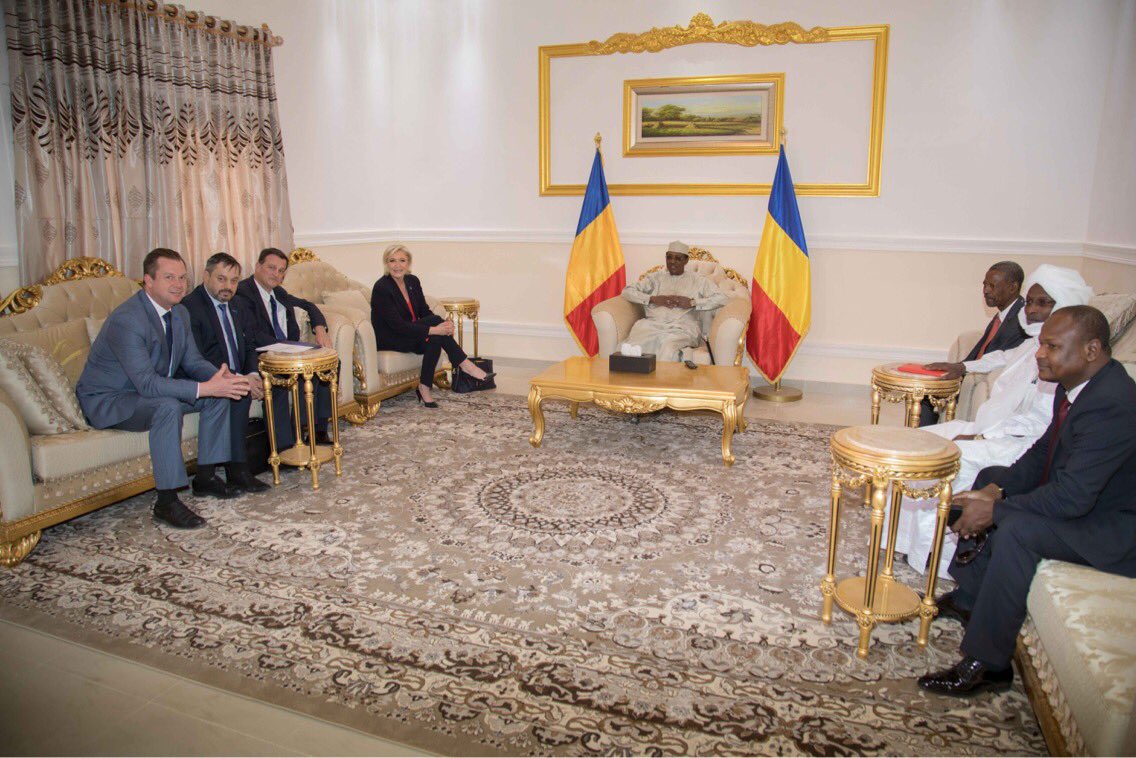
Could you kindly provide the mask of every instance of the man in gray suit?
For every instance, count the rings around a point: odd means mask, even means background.
[[[149,432],[150,453],[158,496],[153,511],[155,517],[178,528],[200,528],[206,521],[181,502],[176,491],[189,484],[181,451],[182,422],[184,413],[200,412],[197,474],[193,483],[193,494],[224,498],[236,496],[215,473],[215,467],[230,460],[229,400],[237,400],[249,392],[248,378],[230,373],[226,364],[217,369],[200,355],[192,335],[189,314],[179,302],[188,290],[187,268],[182,257],[172,249],[156,248],[144,260],[143,289],[116,308],[107,319],[95,341],[76,388],[79,403],[93,428]],[[173,378],[179,370],[191,379]]]

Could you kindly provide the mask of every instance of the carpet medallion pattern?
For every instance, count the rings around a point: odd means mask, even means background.
[[[279,490],[230,502],[198,501],[208,528],[184,533],[158,526],[147,517],[150,493],[50,530],[25,564],[0,575],[1,615],[224,687],[430,750],[451,753],[552,754],[1042,754],[1045,746],[1021,688],[963,703],[924,695],[912,678],[955,661],[961,629],[952,621],[936,621],[926,650],[915,645],[916,621],[877,627],[867,661],[855,658],[856,623],[840,612],[828,627],[818,620],[827,535],[828,427],[756,421],[733,441],[737,464],[727,469],[719,461],[720,418],[664,413],[632,423],[630,419],[587,407],[572,421],[564,404],[549,404],[543,448],[529,447],[530,420],[523,398],[500,395],[446,396],[439,411],[421,409],[405,396],[386,402],[374,422],[344,431],[344,476],[325,470],[318,493],[300,471],[288,471]],[[844,576],[858,571],[867,534],[867,512],[852,506],[845,511],[841,551]],[[896,573],[910,583],[918,578],[903,565]]]

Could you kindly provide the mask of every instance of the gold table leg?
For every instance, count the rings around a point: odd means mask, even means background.
[[[934,594],[943,543],[945,538],[946,524],[950,508],[952,493],[951,483],[947,481],[942,484],[937,511],[936,528],[928,569],[926,590],[919,609],[920,625],[917,641],[918,646],[925,647],[928,641],[931,622],[938,612]]]
[[[538,387],[532,386],[528,396],[528,405],[533,421],[534,429],[529,441],[532,446],[539,448],[543,439],[545,424],[542,406],[542,394]]]
[[[857,615],[857,621],[860,628],[860,634],[857,652],[857,656],[863,659],[867,657],[870,641],[870,636],[875,624],[873,609],[878,581],[878,574],[880,543],[889,481],[885,479],[873,479],[871,499],[872,507],[868,562],[865,583],[863,607]]]
[[[873,382],[871,396],[871,425],[877,425],[879,421],[881,398],[881,391]]]
[[[889,577],[893,577],[893,567],[895,552],[894,546],[897,538],[899,516],[901,509],[903,492],[900,481],[893,481],[891,485],[891,502],[889,516],[888,540],[887,541],[885,563],[882,575]]]
[[[920,406],[923,399],[922,395],[909,394],[907,398],[905,420],[905,426],[912,428],[917,428],[920,416]]]
[[[732,437],[737,426],[738,421],[737,408],[733,400],[729,400],[723,405],[721,413],[723,418],[722,451],[723,462],[727,466],[731,466],[736,461],[731,449]]]
[[[290,388],[292,393],[293,409],[293,417],[295,434],[294,447],[299,447],[302,443],[302,435],[301,426],[302,412],[300,398],[300,384],[298,376],[293,375],[290,379],[291,381]]]
[[[273,472],[273,485],[280,485],[279,467],[280,463],[280,458],[275,439],[275,428],[273,410],[273,396],[272,383],[268,374],[261,372],[264,385],[264,407],[270,454],[268,460]]]
[[[337,388],[338,382],[338,370],[330,372],[328,381],[330,390],[331,408],[331,415],[329,422],[332,432],[332,436],[333,445],[332,449],[336,474],[337,476],[341,476],[342,472],[341,460],[343,452],[339,437],[338,420],[338,392]]]
[[[823,599],[821,617],[822,622],[827,625],[831,623],[832,611],[836,586],[834,574],[838,536],[840,510],[841,484],[838,470],[834,467],[831,488],[831,503],[828,550],[826,573],[820,585]]]
[[[579,402],[575,401],[570,401],[569,405],[570,417],[573,419],[577,419],[578,417]]]
[[[478,344],[479,334],[478,336],[479,328],[479,311],[474,311],[471,315],[473,333],[474,357],[479,357],[479,349]]]
[[[958,394],[956,392],[948,401],[945,409],[944,416],[944,421],[950,421],[954,420],[957,407]]]

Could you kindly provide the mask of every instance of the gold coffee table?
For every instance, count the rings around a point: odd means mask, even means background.
[[[951,482],[958,473],[960,450],[954,443],[931,433],[914,429],[872,426],[860,426],[838,430],[831,438],[832,474],[830,526],[826,573],[820,585],[823,598],[821,621],[828,625],[831,621],[833,602],[856,617],[860,630],[857,654],[861,659],[867,656],[871,632],[877,622],[901,621],[919,614],[920,622],[917,644],[926,647],[931,620],[938,613],[934,590],[952,493]],[[919,499],[938,498],[936,529],[929,563],[925,594],[921,601],[915,591],[897,582],[893,575],[894,549],[901,503],[903,495]],[[870,486],[871,522],[866,574],[837,581],[834,574],[839,530],[840,498],[843,487],[857,489]],[[889,488],[890,492],[889,532],[883,571],[879,571],[880,546]],[[922,489],[912,488],[911,482],[935,480],[935,485]]]
[[[659,362],[655,372],[649,374],[609,373],[607,356],[592,358],[577,356],[556,364],[530,380],[528,403],[535,427],[529,442],[535,447],[540,447],[544,433],[545,421],[542,407],[544,400],[552,398],[570,401],[570,414],[576,419],[579,403],[591,403],[609,410],[626,414],[644,414],[668,407],[675,410],[710,410],[720,413],[723,419],[721,451],[725,465],[732,465],[735,459],[730,447],[734,431],[745,432],[744,409],[750,393],[748,369],[737,366],[701,366],[692,370],[681,363]]]
[[[463,347],[464,318],[468,317],[472,323],[473,339],[473,352],[472,357],[479,357],[478,347],[479,301],[473,298],[463,297],[440,298],[439,302],[446,311],[448,316],[454,321],[455,329],[455,338],[459,345]]]
[[[321,464],[334,460],[336,475],[342,475],[341,460],[343,449],[339,442],[337,392],[339,359],[337,351],[330,348],[316,348],[299,353],[266,352],[260,355],[259,370],[264,382],[264,403],[270,454],[268,461],[273,468],[273,484],[280,484],[279,464],[310,468],[313,489],[319,489],[319,469]],[[278,452],[276,447],[272,397],[274,386],[290,390],[292,395],[296,445],[288,450]],[[315,424],[314,379],[325,381],[330,387],[331,414],[329,422],[333,444],[329,446],[316,444]],[[301,427],[300,382],[301,376],[303,380],[309,445],[302,444]]]
[[[942,379],[929,376],[902,372],[897,369],[903,363],[890,363],[873,368],[871,383],[871,421],[873,425],[878,423],[881,400],[906,403],[905,425],[914,428],[918,426],[921,401],[926,397],[938,411],[943,412],[945,421],[953,420],[962,379]]]

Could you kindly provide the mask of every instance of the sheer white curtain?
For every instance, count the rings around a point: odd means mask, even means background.
[[[11,80],[17,234],[23,282],[36,282],[69,257],[103,257],[131,277],[141,277],[141,261],[152,247],[170,247],[182,253],[195,274],[213,252],[228,251],[248,267],[263,247],[291,249],[293,235],[271,54],[279,40],[266,30],[238,26],[175,6],[140,0],[3,0]]]

